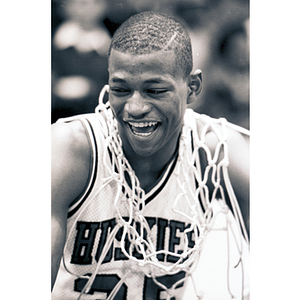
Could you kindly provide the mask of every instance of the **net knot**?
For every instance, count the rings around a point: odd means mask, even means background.
[[[223,157],[222,163],[221,161],[222,166],[228,167],[229,165],[229,161],[227,157],[225,157],[224,159]]]
[[[143,260],[139,262],[139,266],[142,267],[146,266],[145,265],[145,261]]]
[[[208,167],[214,167],[215,165],[215,164],[214,160],[209,160],[208,163]]]

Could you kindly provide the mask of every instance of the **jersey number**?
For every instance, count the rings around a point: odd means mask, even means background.
[[[119,281],[121,279],[116,275],[97,275],[88,294],[94,294],[94,292],[106,293],[105,300],[111,292]],[[154,282],[152,278],[145,277],[144,282],[143,300],[160,300],[165,299],[165,296],[160,292],[164,291]],[[173,275],[168,275],[155,278],[160,282],[168,288],[169,288],[176,282],[181,279],[185,277],[185,272],[182,271],[177,274]],[[115,294],[114,300],[127,300],[127,286],[123,283],[116,295]],[[87,282],[87,279],[82,279],[80,278],[75,280],[74,291],[81,292]],[[176,287],[179,288],[183,286],[183,283],[182,283]],[[174,296],[169,300],[176,300]],[[89,276],[92,274],[85,274]]]

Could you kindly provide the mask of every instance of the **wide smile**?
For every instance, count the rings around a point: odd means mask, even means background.
[[[148,137],[152,135],[156,130],[160,124],[159,122],[127,122],[128,125],[134,135],[141,137]]]

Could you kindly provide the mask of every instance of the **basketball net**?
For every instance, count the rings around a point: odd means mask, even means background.
[[[206,123],[199,138],[196,128],[189,128],[188,134],[192,134],[194,145],[192,153],[188,150],[189,145],[183,142],[183,146],[179,150],[177,163],[178,167],[175,175],[178,185],[182,191],[174,201],[173,211],[184,216],[192,224],[184,230],[184,245],[182,253],[177,253],[166,250],[156,250],[155,243],[151,238],[151,230],[143,213],[145,206],[145,192],[140,186],[139,181],[124,154],[122,148],[122,143],[117,130],[117,122],[109,108],[109,102],[103,103],[104,94],[110,90],[107,84],[102,90],[99,97],[99,104],[95,111],[102,123],[101,127],[106,138],[106,147],[113,153],[111,162],[108,166],[107,161],[108,150],[103,158],[104,167],[108,169],[111,175],[106,181],[105,185],[112,181],[116,182],[118,187],[116,195],[113,201],[116,212],[116,225],[110,234],[98,262],[95,270],[91,276],[78,276],[88,280],[78,299],[84,294],[89,292],[91,288],[102,262],[111,246],[116,235],[120,229],[122,230],[121,249],[128,259],[135,263],[136,267],[148,277],[152,278],[155,283],[166,292],[168,300],[176,294],[176,288],[190,277],[194,285],[196,295],[196,287],[192,276],[194,267],[196,267],[201,253],[203,241],[212,227],[216,216],[212,212],[212,203],[218,197],[218,201],[222,203],[223,213],[228,213],[229,209],[226,203],[224,192],[221,182],[221,175],[223,175],[225,185],[232,209],[233,215],[238,225],[239,234],[235,238],[241,261],[243,250],[243,236],[249,245],[247,234],[239,206],[228,176],[228,146],[226,142],[226,126],[232,127],[245,134],[250,134],[247,130],[232,124],[223,119],[211,121],[211,117],[207,117]],[[214,126],[222,126],[223,133],[218,135],[219,141],[213,155],[205,143],[205,136],[209,130],[214,130]],[[168,288],[156,279],[161,276],[177,274],[183,270],[188,275],[174,283],[172,287]],[[156,258],[160,254],[171,255],[177,257],[177,262],[167,265]],[[207,165],[203,174],[200,167],[199,149],[206,151]],[[112,300],[122,285],[126,277],[126,274],[118,283],[106,300]],[[177,206],[179,199],[185,203],[193,213],[189,215],[179,210]],[[187,183],[193,174],[197,182],[196,191]],[[213,191],[210,198],[209,189],[207,185],[209,178],[213,184]],[[194,245],[191,249],[188,236],[194,235]],[[136,222],[140,222],[140,227],[137,231]],[[220,151],[224,151],[222,160],[220,156]],[[125,192],[129,197],[120,197]],[[125,248],[126,240],[131,244]],[[202,298],[201,294],[197,294],[198,299]],[[106,121],[100,114],[105,114]],[[139,253],[139,258],[132,254]],[[124,218],[124,206],[126,211]],[[183,165],[183,161],[188,162]]]

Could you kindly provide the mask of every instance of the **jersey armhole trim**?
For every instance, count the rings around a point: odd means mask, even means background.
[[[96,140],[94,131],[93,130],[92,126],[89,120],[85,118],[86,119],[79,119],[79,120],[82,124],[86,133],[88,140],[90,146],[92,151],[92,164],[90,172],[90,177],[88,182],[84,190],[73,202],[70,206],[69,208],[67,217],[69,218],[73,216],[80,208],[83,204],[91,192],[95,183],[97,174],[98,152]]]

